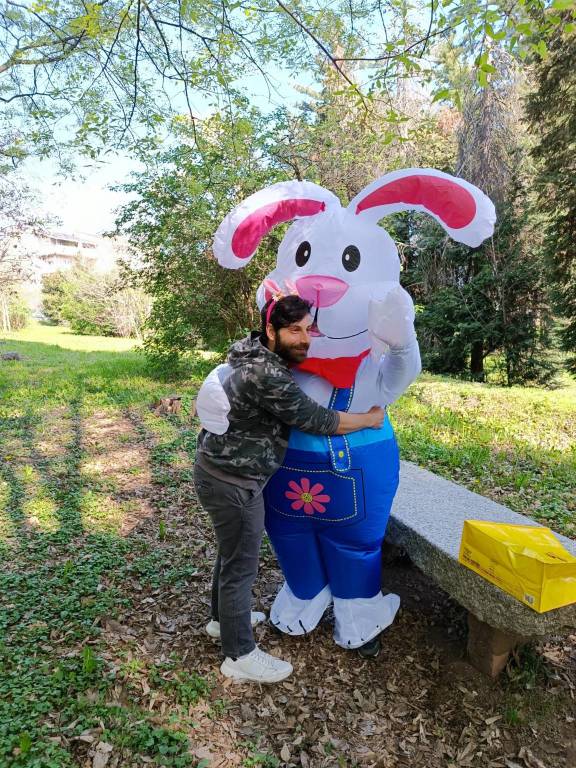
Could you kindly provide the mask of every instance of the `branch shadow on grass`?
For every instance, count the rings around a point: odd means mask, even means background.
[[[84,763],[88,749],[75,739],[81,731],[105,725],[112,741],[123,744],[133,752],[159,758],[159,749],[169,749],[176,757],[187,752],[187,740],[180,734],[158,726],[150,714],[130,705],[120,705],[111,694],[115,678],[98,654],[99,636],[106,616],[113,616],[130,599],[126,584],[142,551],[136,538],[127,539],[115,531],[92,529],[90,516],[84,518],[86,494],[103,489],[81,470],[88,455],[84,417],[93,413],[94,394],[104,390],[97,404],[122,409],[127,402],[141,401],[141,381],[133,380],[134,366],[126,366],[121,355],[91,353],[89,364],[84,353],[63,353],[66,366],[42,370],[46,361],[41,360],[34,371],[11,370],[23,379],[20,390],[13,386],[0,406],[0,498],[10,535],[2,544],[0,568],[0,669],[0,765],[13,761],[15,753],[22,756],[14,765],[28,765],[27,760],[56,765],[72,765],[72,753]],[[33,524],[29,501],[41,498],[50,502],[52,530]],[[56,743],[47,712],[57,712],[67,738]],[[44,452],[42,441],[60,450]],[[157,566],[154,559],[146,569]],[[119,381],[119,372],[128,379]],[[59,418],[66,428],[60,430]],[[56,356],[64,352],[56,347]]]

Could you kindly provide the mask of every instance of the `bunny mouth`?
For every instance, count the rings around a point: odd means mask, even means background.
[[[313,322],[308,332],[310,336],[315,337],[324,337],[325,335],[320,330],[317,323],[319,310],[317,306],[314,315]]]
[[[338,337],[333,337],[327,336],[325,337],[334,340],[340,340],[353,338],[361,335],[368,332],[368,328],[364,330],[359,332],[348,336]]]
[[[342,340],[356,337],[368,332],[368,329],[347,336],[339,337],[332,337],[325,334],[321,332],[318,326],[318,315],[319,311],[317,307],[316,309],[312,325],[309,330],[309,335],[312,337],[318,337],[327,338],[333,340]]]
[[[320,331],[316,322],[314,321],[313,325],[310,328],[308,332],[311,337],[325,337],[325,335]]]

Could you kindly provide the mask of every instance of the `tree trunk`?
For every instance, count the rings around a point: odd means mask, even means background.
[[[477,341],[473,342],[471,350],[470,371],[472,379],[476,381],[484,381],[484,371],[483,362],[484,358],[483,351],[483,343],[482,339]]]
[[[5,295],[0,295],[0,301],[2,320],[2,332],[10,332],[11,328],[10,315],[8,301]]]

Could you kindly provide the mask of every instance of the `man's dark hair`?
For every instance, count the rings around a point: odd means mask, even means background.
[[[294,323],[298,322],[311,312],[312,304],[296,295],[288,295],[278,300],[275,304],[270,315],[270,322],[276,331],[289,326]],[[273,299],[270,299],[264,306],[261,312],[261,339],[264,344],[267,340],[266,329],[266,321],[268,308]]]

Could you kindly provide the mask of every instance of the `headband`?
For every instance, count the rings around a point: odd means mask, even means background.
[[[266,326],[270,323],[271,314],[275,306],[279,300],[289,295],[299,295],[296,286],[293,282],[286,280],[285,283],[288,290],[288,293],[283,292],[278,285],[278,284],[272,281],[265,281],[265,286],[267,283],[270,288],[270,283],[277,289],[274,293],[273,291],[271,300],[267,310],[266,319]]]
[[[266,325],[270,324],[270,319],[273,309],[279,300],[284,297],[284,293],[278,293],[275,295],[273,295],[267,310],[266,319]]]

